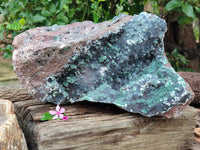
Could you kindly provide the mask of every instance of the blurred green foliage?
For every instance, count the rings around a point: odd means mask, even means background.
[[[200,4],[199,0],[191,0],[187,1],[181,0],[173,0],[169,1],[165,7],[166,10],[169,11],[177,11],[179,13],[179,17],[178,20],[179,24],[183,25],[184,24],[190,23],[195,20],[196,20],[197,16],[200,12],[200,7],[199,9]]]
[[[126,0],[1,0],[0,12],[4,17],[6,22],[12,23],[15,21],[19,21],[20,18],[26,18],[26,23],[25,28],[32,28],[38,26],[49,26],[54,24],[61,25],[87,20],[90,20],[95,22],[99,22],[111,19],[115,16],[121,13],[126,13],[131,15],[136,14],[143,11],[144,3],[143,1],[135,0],[130,1]]]
[[[25,23],[25,19],[24,18],[20,19],[17,23],[16,21],[11,24],[7,23],[3,24],[0,24],[0,40],[2,40],[3,42],[4,38],[5,37],[9,34],[11,30],[16,32],[12,32],[13,36],[17,34],[18,32],[18,31],[22,30],[22,27],[23,29]],[[6,58],[11,58],[12,56],[12,52],[14,49],[14,47],[12,45],[8,44],[5,47],[1,48],[0,47],[0,51],[3,51],[3,58],[8,59]]]
[[[200,21],[200,0],[187,0],[189,1],[183,0],[149,0],[153,8],[152,14],[153,13],[161,17],[161,18],[165,18],[165,16],[175,13],[178,15],[178,21],[179,25],[182,25],[187,24],[193,22],[198,22],[199,19]],[[197,28],[194,28],[194,32],[196,40],[199,40],[200,38],[200,33],[199,35],[200,28],[200,24],[195,26]]]
[[[130,15],[137,14],[143,11],[144,5],[144,1],[134,0],[74,0],[0,0],[0,13],[3,17],[3,21],[0,26],[0,39],[3,41],[8,34],[12,34],[14,38],[14,36],[28,29],[29,29],[41,26],[50,26],[54,24],[60,25],[64,25],[69,24],[75,22],[80,22],[86,20],[90,20],[96,23],[111,19],[115,16],[121,13],[129,14]],[[1,48],[0,51],[6,53],[4,58],[8,58],[12,56],[7,54],[11,54],[13,47],[9,45],[10,50],[7,48]]]
[[[7,45],[6,46],[6,47],[0,49],[0,50],[4,52],[3,55],[4,60],[5,59],[13,57],[12,56],[12,52],[14,49],[15,48],[11,45],[9,44]]]
[[[200,26],[199,27],[197,23],[199,22],[197,22],[195,26],[194,31],[196,41],[200,40]],[[200,23],[198,24],[200,25]]]
[[[153,13],[157,14],[159,16],[164,18],[167,14],[170,14],[174,12],[178,13],[178,23],[181,25],[191,23],[191,22],[196,20],[200,15],[200,1],[198,0],[187,0],[189,1],[183,0],[150,0],[151,4],[153,7]]]
[[[170,53],[166,53],[167,57],[169,62],[176,71],[188,71],[192,72],[194,71],[185,67],[188,65],[189,61],[190,60],[188,60],[181,54],[175,49],[176,50],[174,50]]]

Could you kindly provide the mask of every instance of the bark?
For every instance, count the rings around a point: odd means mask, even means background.
[[[0,91],[0,98],[5,99],[7,99],[13,102],[17,101],[21,101],[33,99],[34,98],[30,96],[25,89],[21,88],[17,89],[7,89]]]

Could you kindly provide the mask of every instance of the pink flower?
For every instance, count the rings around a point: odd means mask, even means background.
[[[63,121],[65,121],[70,117],[66,116],[63,116],[62,120],[63,118]]]
[[[52,118],[54,119],[58,119],[57,118],[63,119],[64,115],[62,113],[66,112],[65,111],[65,109],[64,108],[60,108],[60,107],[58,104],[56,107],[56,111],[52,110],[48,112],[52,115],[56,115]]]

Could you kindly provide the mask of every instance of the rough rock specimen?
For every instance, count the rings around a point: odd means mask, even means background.
[[[73,23],[72,25],[60,26],[42,27],[29,30],[15,37],[13,44],[15,48],[13,55],[13,61],[14,69],[19,79],[26,89],[34,96],[42,101],[58,104],[63,104],[67,102],[76,102],[86,100],[93,102],[110,103],[114,104],[128,111],[141,114],[146,116],[163,115],[168,117],[175,116],[182,107],[190,102],[194,95],[185,82],[170,66],[165,58],[163,44],[163,38],[166,31],[166,22],[158,17],[154,15],[146,13],[142,13],[139,15],[132,16],[122,15],[116,17],[111,21],[95,24],[89,21]]]
[[[13,109],[12,102],[11,102],[7,100],[0,99],[0,150],[28,150],[24,136],[24,135],[19,126],[15,115]]]

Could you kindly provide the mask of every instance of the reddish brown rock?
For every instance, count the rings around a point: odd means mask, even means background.
[[[194,131],[195,138],[194,136],[195,141],[199,142],[200,144],[200,128],[195,128]]]
[[[24,135],[19,126],[15,115],[13,110],[13,106],[11,102],[7,100],[0,99],[0,150],[28,150],[24,136]]]
[[[200,105],[200,73],[190,72],[179,72],[180,76],[186,80],[189,84],[195,94],[195,97],[193,101],[192,100],[192,104],[199,105]]]

